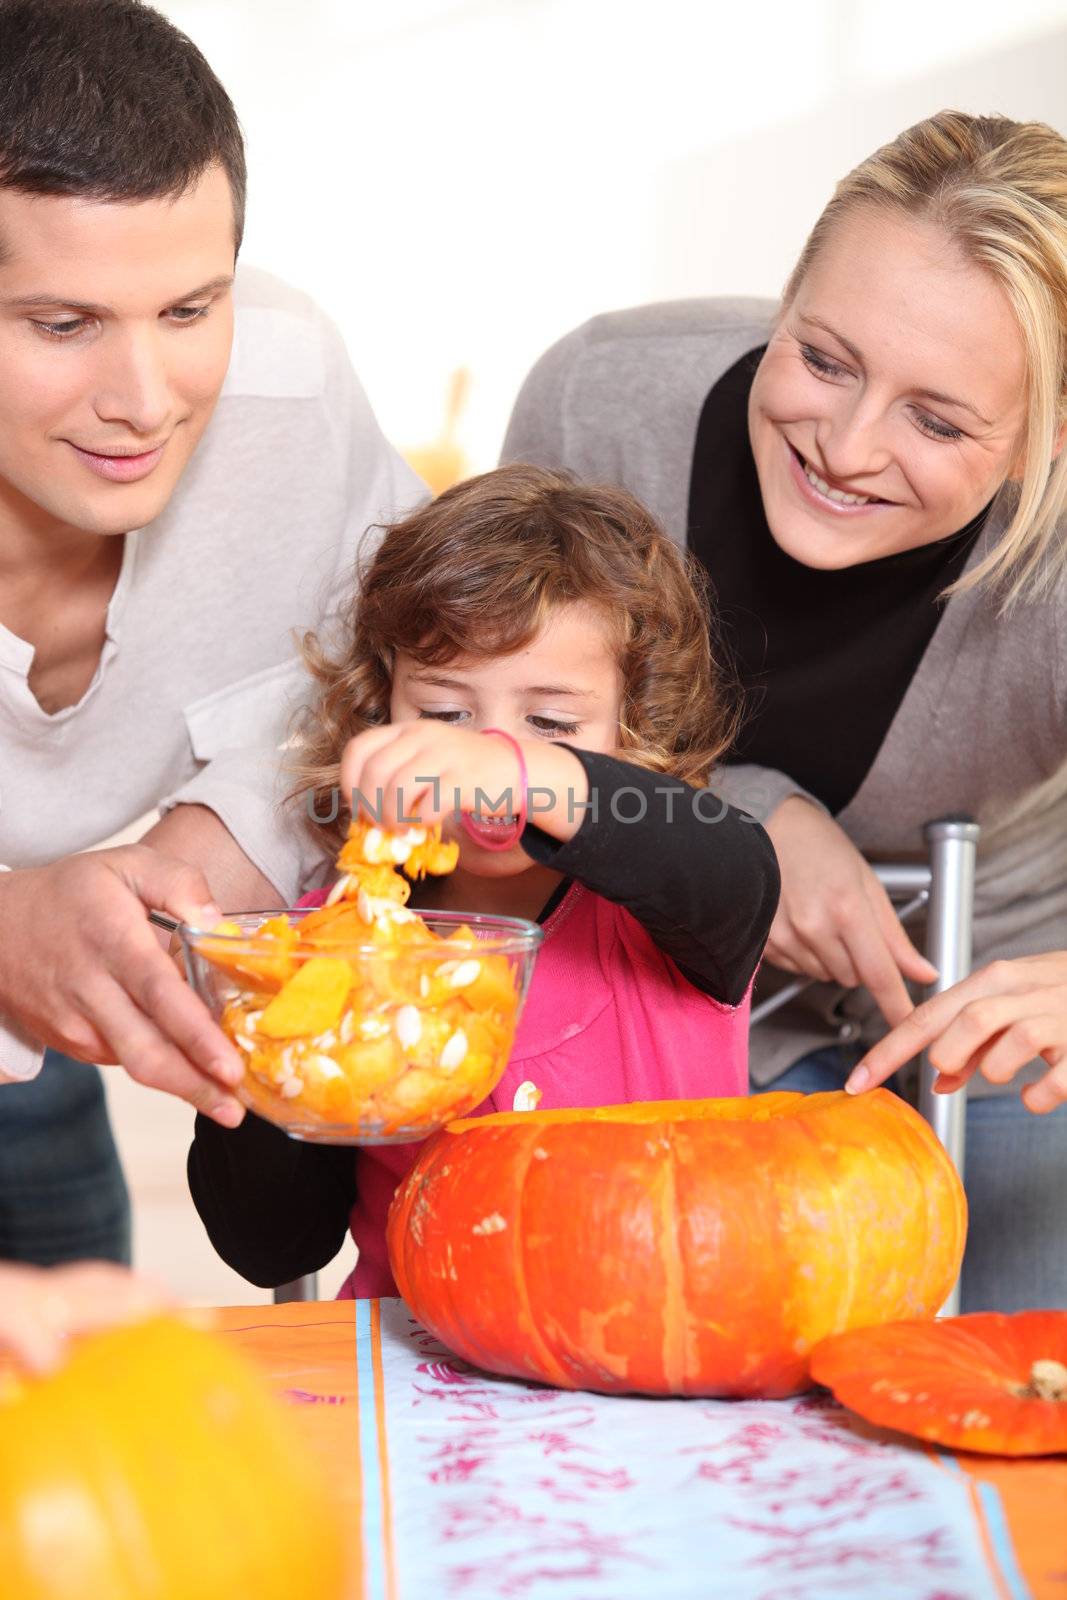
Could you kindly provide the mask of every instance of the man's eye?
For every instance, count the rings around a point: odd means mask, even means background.
[[[201,306],[181,306],[171,308],[167,314],[171,319],[181,323],[190,323],[200,320],[208,314],[210,306],[205,305]]]
[[[88,318],[68,318],[51,321],[40,319],[31,319],[32,324],[35,328],[49,337],[62,339],[73,336],[88,326]]]

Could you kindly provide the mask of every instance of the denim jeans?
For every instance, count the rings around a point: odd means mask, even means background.
[[[1067,1308],[1067,1105],[1039,1118],[1028,1111],[1017,1092],[967,1101],[965,1163],[969,1218],[968,1240],[961,1281],[961,1311],[995,1310],[1005,1312],[1033,1308]],[[802,1058],[766,1089],[811,1092],[839,1089],[863,1050],[857,1045],[824,1047]]]
[[[128,1192],[109,1123],[100,1070],[49,1050],[40,1075],[27,1083],[0,1085],[0,1259],[47,1265],[92,1258],[129,1264],[131,1256],[131,1216]]]

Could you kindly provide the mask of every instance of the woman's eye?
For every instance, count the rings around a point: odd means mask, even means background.
[[[49,337],[61,339],[72,337],[88,326],[88,318],[67,318],[51,321],[40,319],[32,319],[32,324],[36,329]]]
[[[933,438],[944,441],[956,441],[963,437],[963,431],[923,412],[916,412],[914,416],[917,424],[924,433]]]
[[[846,369],[826,357],[809,345],[801,344],[800,349],[802,358],[807,366],[818,375],[826,377],[835,377],[845,375]]]
[[[567,736],[575,734],[578,730],[578,724],[532,714],[526,720],[539,732],[557,736]]]

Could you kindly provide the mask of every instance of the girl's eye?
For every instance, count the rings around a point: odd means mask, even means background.
[[[572,722],[566,722],[559,720],[532,714],[526,719],[538,732],[548,734],[552,736],[569,736],[578,732],[579,724]]]
[[[832,361],[810,346],[802,343],[800,347],[802,358],[807,366],[816,374],[823,377],[836,377],[846,375],[847,369]]]
[[[52,321],[32,319],[32,324],[36,329],[49,337],[61,339],[72,337],[88,326],[88,318],[69,318]]]
[[[914,413],[916,423],[920,429],[930,437],[944,441],[956,441],[963,437],[963,432],[958,428],[952,426],[926,413],[918,411]]]
[[[448,724],[456,723],[468,714],[461,710],[444,710],[420,709],[418,715],[419,719],[438,720]]]

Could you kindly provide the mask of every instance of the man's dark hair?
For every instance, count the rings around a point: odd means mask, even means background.
[[[228,95],[197,47],[161,14],[138,0],[0,0],[0,186],[33,194],[76,195],[107,201],[132,201],[182,194],[213,162],[223,166],[232,188],[237,245],[243,232],[246,173],[241,127]]]

